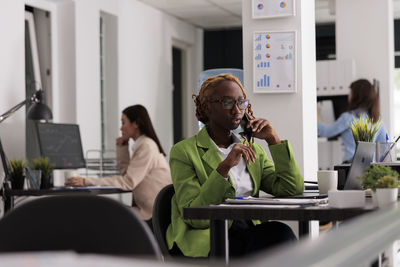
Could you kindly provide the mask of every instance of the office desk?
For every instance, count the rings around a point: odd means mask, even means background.
[[[125,190],[117,188],[90,188],[86,189],[78,188],[52,188],[48,189],[41,189],[19,190],[3,189],[2,195],[4,202],[4,211],[7,212],[14,207],[14,198],[18,196],[41,196],[58,195],[81,194],[91,194],[95,195],[106,194],[133,193],[129,190]]]
[[[217,258],[225,257],[227,262],[229,254],[227,247],[228,241],[228,225],[227,220],[246,220],[250,219],[269,220],[294,220],[299,222],[299,236],[303,236],[309,233],[310,221],[332,221],[345,220],[374,210],[371,200],[367,199],[367,203],[365,208],[338,209],[327,206],[315,206],[288,208],[278,206],[274,207],[262,205],[212,205],[205,207],[192,207],[183,209],[183,219],[210,219],[210,256]]]

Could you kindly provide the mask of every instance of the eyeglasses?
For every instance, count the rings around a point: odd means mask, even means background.
[[[210,103],[214,103],[217,102],[221,103],[224,109],[229,109],[229,110],[233,109],[234,105],[237,104],[238,108],[241,110],[243,110],[247,108],[249,103],[249,100],[247,99],[241,99],[237,100],[229,99],[221,99],[217,100],[209,100]]]

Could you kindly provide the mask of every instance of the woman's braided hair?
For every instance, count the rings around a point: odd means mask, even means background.
[[[239,79],[231,74],[218,74],[220,75],[210,77],[205,80],[202,84],[198,95],[194,94],[193,93],[192,97],[196,106],[196,116],[199,121],[206,125],[208,124],[208,117],[205,111],[205,105],[211,98],[219,84],[224,81],[231,81],[236,83],[241,89],[244,97],[246,100],[246,94],[244,89]],[[251,108],[250,102],[246,110],[246,112],[250,118],[253,118],[253,112]]]

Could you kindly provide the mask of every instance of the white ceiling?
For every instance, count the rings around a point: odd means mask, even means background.
[[[206,29],[241,27],[242,23],[241,19],[242,7],[242,0],[138,0],[148,5],[152,6],[193,25]],[[329,23],[335,21],[335,7],[335,0],[315,0],[315,10],[316,23]],[[393,0],[394,14],[396,18],[400,18],[400,0]]]
[[[199,27],[207,29],[212,28],[237,27],[241,27],[242,23],[241,17],[242,9],[242,0],[138,0],[163,11],[182,20]]]

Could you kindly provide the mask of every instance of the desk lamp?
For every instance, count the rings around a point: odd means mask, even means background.
[[[43,97],[44,93],[43,90],[39,89],[30,97],[21,102],[10,109],[0,116],[0,123],[2,122],[18,110],[27,104],[33,103],[32,104],[27,113],[27,118],[31,120],[45,120],[47,121],[53,119],[52,113],[50,109],[47,105],[43,103]],[[2,194],[3,198],[5,201],[5,205],[13,205],[13,203],[7,203],[4,190],[10,189],[9,173],[7,166],[3,166],[5,174],[3,185]],[[2,147],[1,140],[0,141],[0,155],[2,159],[3,165],[7,163],[4,151]]]
[[[43,94],[44,94],[42,90],[37,90],[32,96],[26,99],[13,107],[0,116],[0,123],[2,122],[10,116],[15,112],[25,105],[29,103],[32,103],[32,105],[29,109],[27,113],[27,118],[33,120],[51,120],[52,118],[52,113],[50,109],[47,105],[43,103]]]

